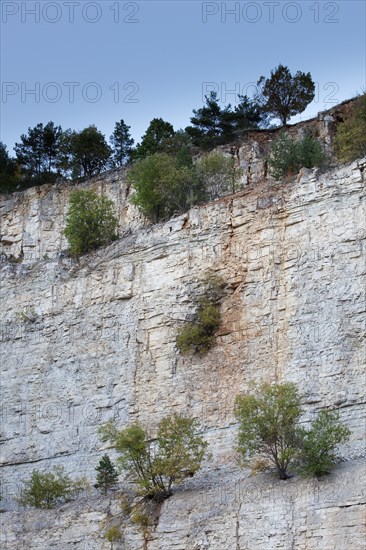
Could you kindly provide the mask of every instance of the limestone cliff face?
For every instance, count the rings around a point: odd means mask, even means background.
[[[121,426],[137,419],[153,430],[160,418],[175,411],[188,413],[200,419],[213,456],[198,475],[185,483],[162,507],[159,525],[147,545],[148,550],[261,550],[284,549],[361,550],[364,546],[362,495],[364,410],[363,337],[365,251],[364,230],[365,210],[361,174],[357,162],[328,172],[303,171],[297,179],[286,184],[266,182],[246,186],[242,192],[196,208],[163,224],[149,227],[129,204],[123,174],[112,173],[82,186],[105,191],[115,202],[120,222],[121,240],[75,263],[61,253],[66,247],[62,234],[70,189],[63,185],[30,190],[4,200],[2,243],[8,258],[1,265],[2,289],[2,388],[3,406],[2,461],[4,502],[2,544],[4,549],[110,549],[102,534],[107,519],[119,513],[117,503],[94,494],[52,511],[18,510],[13,498],[34,468],[46,470],[59,463],[73,476],[84,474],[92,480],[103,449],[97,435],[98,426],[113,416]],[[264,473],[255,477],[237,467],[234,450],[237,427],[233,413],[234,398],[253,380],[294,381],[304,397],[305,421],[321,408],[339,408],[342,420],[353,430],[350,442],[341,450],[346,459],[328,479],[304,481],[296,477],[283,483]],[[213,349],[203,357],[197,355],[181,357],[174,346],[177,329],[194,311],[194,293],[208,268],[219,274],[227,283],[227,294],[222,307],[222,324]],[[134,549],[144,548],[140,536],[131,529],[117,548]],[[22,255],[21,264],[13,260]]]

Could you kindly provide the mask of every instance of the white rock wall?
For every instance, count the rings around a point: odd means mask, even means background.
[[[128,204],[124,181],[113,174],[88,185],[107,192],[117,202],[122,238],[108,247],[75,263],[58,254],[67,246],[61,237],[69,191],[67,187],[34,189],[5,200],[4,220],[8,242],[4,245],[16,258],[23,248],[24,262],[2,262],[2,372],[3,422],[1,455],[3,484],[3,548],[7,549],[102,549],[111,547],[101,536],[108,518],[118,513],[117,505],[94,495],[52,511],[18,510],[14,498],[34,468],[46,470],[59,463],[73,476],[85,474],[92,480],[103,448],[97,436],[98,425],[114,416],[120,424],[138,419],[153,430],[160,417],[176,411],[191,413],[201,419],[213,458],[163,506],[159,524],[146,549],[183,550],[362,549],[364,449],[364,337],[365,209],[362,178],[357,163],[323,174],[305,170],[296,182],[250,186],[241,193],[195,209],[162,225],[148,227]],[[237,467],[233,450],[237,430],[232,407],[236,394],[248,387],[250,380],[295,381],[304,397],[305,421],[322,407],[337,408],[352,432],[351,441],[341,449],[346,460],[328,479],[304,481],[296,477],[284,483],[264,473],[255,477]],[[180,357],[175,348],[176,330],[194,310],[193,302],[198,283],[209,268],[227,280],[228,292],[222,307],[223,322],[213,349],[205,356]],[[144,548],[140,535],[130,530],[118,548],[135,549]]]

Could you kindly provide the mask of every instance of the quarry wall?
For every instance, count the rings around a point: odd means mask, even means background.
[[[4,198],[2,206],[1,321],[2,359],[2,548],[7,549],[108,549],[111,545],[102,537],[106,524],[120,512],[116,499],[92,493],[51,511],[19,508],[14,499],[34,468],[46,470],[61,464],[71,476],[86,475],[93,483],[96,466],[105,450],[97,435],[98,425],[114,417],[120,427],[137,419],[153,431],[161,417],[178,411],[196,416],[201,423],[213,457],[162,506],[159,524],[145,547],[139,533],[130,528],[115,549],[181,550],[364,549],[364,461],[365,401],[364,395],[365,229],[364,185],[359,161],[325,171],[304,170],[290,182],[261,181],[260,169],[254,181],[248,181],[241,192],[198,207],[161,225],[149,226],[130,204],[124,173],[112,172],[78,186],[107,193],[115,202],[120,225],[120,240],[75,262],[66,255],[67,244],[62,235],[70,191],[66,184],[36,188]],[[238,466],[234,449],[238,427],[232,410],[236,394],[247,389],[251,381],[296,382],[302,397],[306,423],[321,409],[338,409],[342,420],[352,431],[351,439],[341,450],[344,460],[330,477],[305,481],[297,477],[282,483],[269,473],[254,475]],[[205,355],[180,356],[175,345],[177,331],[193,312],[198,286],[208,269],[220,275],[226,281],[226,296],[222,305],[222,323],[213,348]]]

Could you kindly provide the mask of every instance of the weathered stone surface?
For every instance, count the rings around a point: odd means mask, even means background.
[[[201,420],[213,459],[164,504],[157,529],[148,545],[148,550],[314,549],[361,550],[364,546],[362,526],[362,476],[364,472],[364,346],[365,203],[358,162],[324,174],[303,171],[297,179],[285,185],[268,182],[192,210],[163,224],[151,227],[128,204],[125,182],[114,173],[83,186],[106,191],[117,204],[122,239],[76,263],[58,254],[66,247],[62,233],[70,189],[64,186],[33,189],[5,200],[5,235],[14,238],[11,254],[18,255],[23,247],[24,263],[2,263],[2,392],[4,425],[2,451],[4,504],[2,544],[5,549],[109,549],[101,534],[108,518],[118,513],[117,505],[95,495],[63,506],[55,511],[18,510],[13,498],[34,468],[46,469],[61,463],[72,476],[85,474],[92,480],[103,449],[97,435],[98,425],[114,416],[120,425],[138,419],[153,430],[161,417],[176,411],[191,413]],[[326,480],[277,482],[268,473],[254,477],[236,466],[234,449],[236,432],[233,404],[236,394],[247,388],[251,380],[295,381],[304,397],[305,422],[319,409],[337,407],[353,435],[341,451],[347,460]],[[214,347],[206,356],[180,356],[175,347],[176,330],[194,310],[194,298],[199,282],[209,268],[227,280],[227,294],[222,307],[223,322]],[[130,530],[120,548],[143,549],[140,536]]]

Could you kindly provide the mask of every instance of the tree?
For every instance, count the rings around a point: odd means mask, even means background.
[[[69,149],[70,166],[73,171],[74,177],[82,176],[85,177],[91,177],[101,172],[107,165],[110,159],[112,153],[111,149],[108,145],[104,136],[94,125],[92,125],[79,132],[73,132],[69,137]]]
[[[132,201],[143,213],[154,222],[167,219],[175,213],[184,211],[203,198],[202,186],[193,167],[185,165],[179,160],[165,153],[157,153],[144,159],[138,160],[130,170],[127,177],[128,182],[132,184],[135,190]]]
[[[119,526],[115,525],[113,525],[107,529],[104,536],[105,536],[106,540],[111,543],[111,549],[113,549],[114,542],[118,542],[119,541],[123,538],[123,534]]]
[[[252,394],[241,395],[237,396],[236,401],[235,413],[239,421],[238,451],[245,464],[253,455],[258,455],[267,459],[275,465],[280,479],[285,480],[289,478],[288,469],[294,464],[299,452],[299,430],[297,424],[301,413],[300,402],[296,387],[290,383],[273,386],[265,383],[260,386],[255,387]]]
[[[239,102],[233,111],[230,104],[221,109],[216,92],[211,92],[209,96],[205,96],[206,104],[201,108],[197,110],[193,110],[194,115],[191,119],[192,126],[188,126],[186,129],[187,134],[191,137],[193,144],[203,149],[211,149],[218,145],[230,142],[242,136],[247,130],[257,128],[264,124],[266,119],[266,115],[257,103],[251,100],[246,96],[238,95]]]
[[[267,126],[267,116],[266,114],[256,101],[250,99],[245,95],[243,96],[238,94],[239,103],[235,106],[234,110],[230,109],[222,112],[222,141],[226,143],[243,137],[248,130],[256,129]]]
[[[350,115],[347,119],[338,125],[334,143],[336,155],[341,163],[346,163],[362,157],[366,154],[366,93],[357,98],[352,107]]]
[[[240,101],[234,110],[234,126],[233,133],[240,136],[240,135],[247,130],[256,129],[267,126],[267,119],[268,117],[259,104],[254,100],[249,99],[246,95],[239,95],[238,97]]]
[[[281,129],[277,138],[274,142],[271,149],[271,155],[269,160],[269,164],[273,177],[277,180],[298,173],[302,167],[310,168],[321,165],[325,159],[325,154],[319,141],[308,132],[299,140],[295,141]]]
[[[59,154],[63,134],[61,126],[56,126],[51,120],[44,127],[42,123],[37,124],[34,128],[28,128],[28,134],[21,135],[21,143],[16,143],[14,149],[16,153],[18,162],[23,167],[26,176],[32,181],[38,184],[48,180],[54,180],[57,174],[54,172],[58,167]]]
[[[10,157],[8,152],[7,147],[4,143],[0,142],[0,193],[5,192],[10,192],[18,190],[21,186],[21,181],[20,176],[18,172],[18,166],[16,161]]]
[[[300,167],[311,168],[316,166],[320,166],[325,160],[325,155],[323,149],[319,140],[314,137],[310,132],[306,132],[302,138],[296,142],[296,150],[299,162]]]
[[[112,487],[117,484],[118,479],[118,475],[119,475],[109,457],[106,453],[100,461],[98,466],[96,467],[97,475],[95,487],[102,489],[104,493],[107,493],[108,489]]]
[[[201,108],[193,111],[194,116],[190,120],[192,126],[188,126],[185,130],[187,134],[191,137],[193,144],[203,149],[211,149],[222,143],[223,125],[223,117],[228,114],[230,110],[230,105],[223,110],[222,110],[219,104],[216,92],[211,92],[209,96],[205,96],[206,104]]]
[[[70,202],[70,206],[66,222],[66,226],[64,233],[68,240],[70,245],[70,251],[72,255],[79,256],[102,246],[105,246],[117,238],[116,233],[118,223],[114,213],[114,209],[113,202],[104,196],[98,196],[94,191],[75,191],[71,193]]]
[[[137,492],[146,499],[152,499],[158,502],[171,496],[173,486],[180,483],[185,479],[195,474],[199,469],[206,452],[207,444],[198,432],[199,425],[196,419],[176,414],[162,419],[158,425],[156,437],[152,439],[148,437],[146,430],[140,424],[134,424],[122,430],[118,430],[114,424],[110,422],[100,428],[100,434],[102,441],[110,441],[120,455],[117,460],[122,470],[124,470],[137,487]]]
[[[43,473],[37,470],[33,471],[29,480],[25,482],[25,488],[19,502],[24,506],[28,505],[36,507],[49,509],[54,507],[56,503],[65,500],[73,491],[73,484],[70,478],[64,472],[62,467],[55,467],[53,472]]]
[[[134,139],[130,135],[130,126],[127,126],[123,119],[115,124],[115,128],[113,133],[110,137],[110,141],[113,147],[113,155],[112,159],[114,165],[118,167],[126,165],[129,161],[131,156],[132,148],[134,143]]]
[[[276,180],[289,176],[298,172],[300,168],[295,141],[281,128],[277,139],[273,143],[271,149],[271,155],[269,159],[269,165],[271,173]]]
[[[328,474],[333,470],[337,460],[337,456],[335,452],[336,446],[347,441],[350,435],[350,430],[339,422],[339,414],[327,411],[321,411],[313,423],[310,429],[302,431],[302,447],[300,471],[303,475],[308,476],[314,475],[318,477]]]
[[[173,126],[169,122],[165,122],[162,118],[154,118],[150,123],[142,139],[141,143],[138,144],[133,155],[135,159],[141,159],[162,151],[166,146],[166,141],[172,138],[175,134]]]
[[[227,156],[219,151],[211,151],[211,152],[201,157],[197,162],[196,167],[198,175],[202,180],[209,199],[214,199],[219,197],[228,192],[235,193],[238,189],[240,178],[242,174],[241,168],[237,166],[235,158],[232,156]]]
[[[275,118],[279,118],[282,124],[286,125],[289,118],[304,111],[309,103],[314,99],[315,93],[315,86],[310,73],[306,73],[299,71],[296,74],[292,75],[287,67],[280,64],[277,68],[271,71],[271,76],[267,79],[262,75],[257,83],[259,88],[257,96],[257,100],[262,106],[264,110]]]

